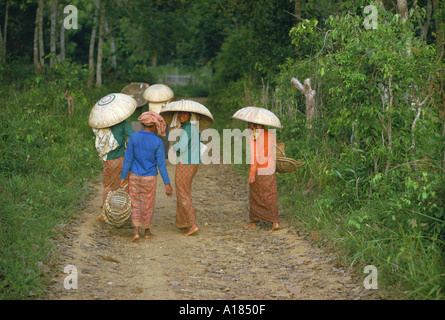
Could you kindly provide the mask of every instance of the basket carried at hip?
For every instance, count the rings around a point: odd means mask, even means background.
[[[128,193],[121,188],[117,190],[109,192],[106,199],[103,209],[104,213],[104,220],[111,225],[117,227],[121,227],[130,219],[131,215],[131,199]]]
[[[281,174],[286,173],[292,173],[297,171],[299,167],[300,167],[306,163],[302,161],[298,161],[291,158],[287,158],[285,155],[284,148],[284,143],[279,143],[278,145],[274,145],[276,149],[275,148],[276,154],[276,171]]]
[[[300,167],[306,163],[302,161],[298,161],[290,158],[279,157],[281,158],[276,158],[276,171],[279,173],[292,173],[297,171],[299,167]]]

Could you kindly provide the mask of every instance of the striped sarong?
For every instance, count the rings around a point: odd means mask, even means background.
[[[193,179],[197,172],[199,164],[191,165],[183,165],[181,162],[176,165],[175,178],[175,185],[177,201],[176,224],[177,228],[188,228],[194,226],[196,223],[196,212],[194,207],[192,203],[192,199],[191,195]]]
[[[251,222],[255,222],[262,221],[274,223],[275,222],[279,223],[278,204],[278,198],[276,177],[275,173],[270,175],[256,175],[254,183],[250,184],[250,208],[249,217]]]
[[[116,159],[103,161],[103,184],[104,188],[103,197],[103,205],[104,205],[109,192],[119,189],[120,185],[120,177],[124,160],[124,156]],[[123,190],[128,191],[128,188]]]
[[[134,227],[140,227],[148,230],[152,225],[154,213],[155,205],[156,186],[157,180],[157,176],[139,176],[129,172],[129,192],[131,200],[131,220]]]

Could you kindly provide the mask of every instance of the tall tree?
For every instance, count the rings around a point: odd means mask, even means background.
[[[43,18],[44,0],[38,0],[38,6],[36,12],[36,18],[34,34],[33,50],[34,54],[34,65],[38,70],[41,75],[44,70],[44,51],[43,28]]]
[[[65,35],[64,18],[62,13],[60,16],[59,14],[59,23],[60,27],[59,38],[59,62],[61,62],[65,61],[66,54],[65,39]]]
[[[96,86],[101,86],[102,84],[102,66],[103,52],[103,48],[105,29],[105,5],[104,1],[100,1],[100,12],[99,33],[98,46],[97,53],[96,74]]]
[[[6,2],[5,10],[4,23],[3,33],[0,27],[0,61],[2,61],[6,59],[6,53],[7,37],[7,33],[8,21],[9,11],[10,1],[8,0]]]
[[[51,14],[50,15],[51,26],[50,29],[50,54],[51,52],[50,61],[50,68],[53,68],[56,60],[56,43],[57,35],[56,31],[57,23],[57,9],[58,1],[56,0],[51,0],[50,7]]]
[[[93,26],[92,28],[90,41],[89,48],[89,76],[87,84],[90,88],[92,86],[94,79],[94,54],[95,44],[97,29],[98,22],[99,8],[99,0],[95,0],[94,2],[95,12],[94,10]]]

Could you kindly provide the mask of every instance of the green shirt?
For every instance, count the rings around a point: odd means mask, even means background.
[[[125,143],[127,139],[134,131],[130,125],[125,119],[124,121],[117,124],[111,127],[110,128],[113,134],[119,145],[116,149],[108,153],[107,158],[107,160],[113,160],[125,156]]]
[[[190,121],[187,121],[182,124],[182,128],[181,132],[179,136],[178,142],[173,145],[173,149],[177,152],[177,156],[180,158],[183,165],[196,164],[201,163],[200,148],[200,141],[201,139],[200,134],[196,126],[191,124]]]

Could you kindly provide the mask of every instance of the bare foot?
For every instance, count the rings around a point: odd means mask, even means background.
[[[196,226],[198,225],[193,225],[195,226],[190,227],[189,231],[185,234],[184,235],[184,236],[188,236],[198,231],[200,229]]]
[[[131,242],[138,242],[139,240],[139,235],[135,235],[131,240]]]
[[[105,220],[102,214],[97,218],[97,221],[102,222],[106,221]]]
[[[273,231],[271,232],[278,230],[279,229],[279,225],[276,221],[274,224],[273,222],[273,226],[270,231]]]
[[[155,237],[155,234],[152,234],[149,229],[147,229],[145,230],[145,234],[144,238],[147,239],[151,239]]]
[[[256,228],[256,223],[252,222],[249,224],[247,224],[243,225],[243,228],[246,229],[250,229],[255,230]]]

